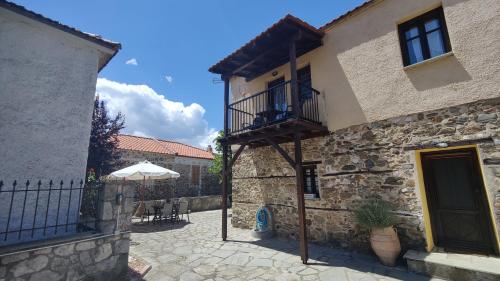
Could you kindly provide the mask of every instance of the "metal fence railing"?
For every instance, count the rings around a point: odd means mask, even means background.
[[[0,181],[0,246],[29,241],[40,240],[79,232],[96,231],[98,220],[98,206],[101,183],[87,184],[82,180],[76,182],[72,180],[67,182],[61,181],[55,182],[51,180],[46,182],[39,181],[35,183],[28,181],[22,183],[15,181],[10,184]]]
[[[297,118],[320,124],[319,99],[320,92],[305,84],[297,83],[299,98],[300,115],[297,117],[293,111],[292,100],[291,81],[286,81],[282,83],[253,95],[234,102],[228,105],[229,133],[233,135],[240,133],[258,129],[268,125],[280,123],[292,118]]]

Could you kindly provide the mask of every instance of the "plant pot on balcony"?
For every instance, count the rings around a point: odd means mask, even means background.
[[[373,250],[380,260],[382,264],[389,266],[395,266],[396,260],[401,252],[401,248],[399,239],[395,228],[391,226],[392,227],[378,228],[372,228],[370,235],[370,240],[371,246]]]

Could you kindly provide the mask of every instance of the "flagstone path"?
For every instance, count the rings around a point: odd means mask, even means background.
[[[249,230],[233,228],[228,222],[228,241],[224,242],[220,239],[221,227],[221,210],[191,214],[191,223],[184,222],[174,225],[169,224],[153,225],[134,225],[130,252],[133,256],[137,256],[151,264],[152,268],[143,279],[148,281],[191,280],[212,280],[216,281],[231,280],[350,280],[437,280],[422,276],[408,273],[404,267],[391,268],[380,265],[374,257],[312,244],[309,247],[310,259],[308,265],[303,265],[298,254],[298,241],[275,238],[261,241],[251,238]]]

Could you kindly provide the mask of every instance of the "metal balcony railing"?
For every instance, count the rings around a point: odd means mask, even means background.
[[[273,87],[228,105],[229,123],[229,134],[233,135],[257,129],[274,124],[280,123],[292,118],[296,118],[320,124],[320,120],[318,105],[319,91],[316,90],[302,83],[298,83],[298,89],[301,115],[296,117],[293,111],[292,100],[291,81],[287,81]]]

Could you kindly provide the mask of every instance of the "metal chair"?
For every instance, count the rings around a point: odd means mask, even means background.
[[[178,219],[180,214],[181,218],[182,219],[183,219],[183,215],[186,214],[188,219],[188,222],[190,222],[189,213],[190,215],[189,204],[187,200],[179,200],[179,209],[177,217]]]
[[[154,212],[153,204],[154,206],[154,201],[150,200],[148,201],[144,201],[145,207],[145,211],[142,217],[141,218],[141,222],[144,216],[147,216],[148,222],[150,221],[150,216],[155,213]]]
[[[165,202],[163,210],[163,217],[167,220],[173,221],[174,218],[172,217],[174,216],[173,209],[173,202]]]
[[[254,130],[259,128],[263,126],[265,122],[265,120],[263,116],[256,116],[253,120],[253,122],[251,123],[243,123],[242,126],[243,126],[242,130]]]

